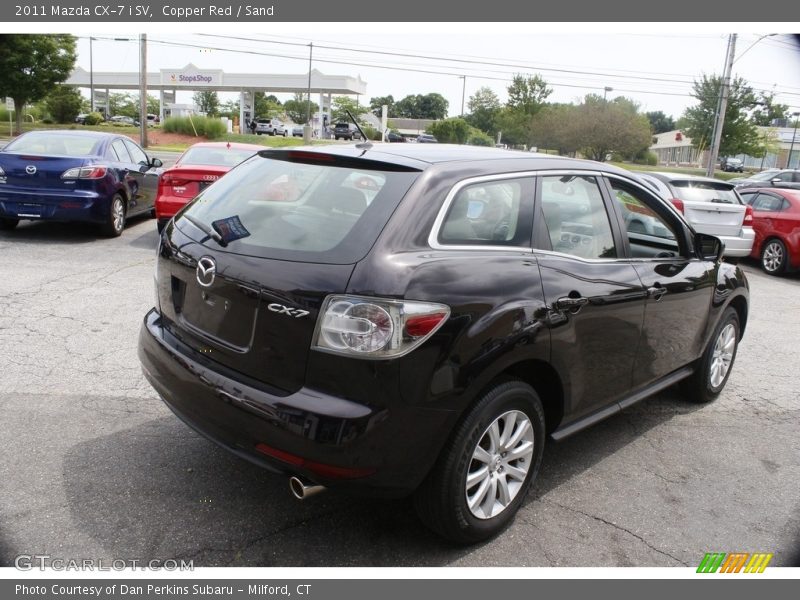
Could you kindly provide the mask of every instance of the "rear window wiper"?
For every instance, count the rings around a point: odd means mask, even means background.
[[[712,198],[711,201],[712,203],[716,203],[733,204],[733,202],[729,200],[718,198]]]
[[[183,218],[185,218],[221,246],[226,248],[227,243],[221,235],[216,230],[202,222],[195,219],[187,214],[183,214]]]

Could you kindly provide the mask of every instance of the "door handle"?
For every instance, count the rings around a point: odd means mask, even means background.
[[[584,297],[562,297],[555,301],[555,308],[559,310],[578,310],[589,302],[589,299]]]
[[[648,298],[653,298],[658,301],[667,293],[667,289],[662,286],[658,282],[654,286],[647,288],[647,294]]]

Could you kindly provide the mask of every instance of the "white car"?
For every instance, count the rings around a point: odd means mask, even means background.
[[[724,256],[730,258],[739,258],[749,256],[755,237],[752,208],[741,199],[733,184],[715,179],[677,173],[661,172],[636,173],[645,183],[674,205],[685,217],[696,232],[716,236],[725,244]],[[633,227],[641,227],[643,232],[647,232],[647,220],[638,220],[635,215],[629,217]]]
[[[278,135],[286,137],[288,134],[287,128],[283,122],[275,118],[258,118],[256,121],[256,126],[254,132],[258,135],[265,134],[274,136]]]

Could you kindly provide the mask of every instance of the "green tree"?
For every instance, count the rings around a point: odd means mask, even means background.
[[[276,117],[283,112],[282,105],[274,95],[267,95],[263,92],[256,92],[254,95],[254,117]]]
[[[646,115],[650,123],[652,133],[657,134],[667,132],[676,129],[676,124],[674,120],[671,116],[667,116],[663,111],[654,111],[652,112],[647,112]]]
[[[576,125],[576,118],[577,106],[570,104],[554,104],[544,107],[533,119],[531,125],[532,132],[531,137],[532,144],[540,149],[555,150],[561,155],[569,155],[577,152],[581,145],[582,138],[581,133]]]
[[[387,116],[395,116],[393,112],[394,99],[392,95],[388,95],[386,96],[370,98],[369,104],[370,110],[376,117],[380,118],[382,114],[382,106],[387,104]]]
[[[63,85],[57,85],[53,89],[47,96],[45,101],[47,110],[51,117],[58,123],[72,123],[80,112],[83,106],[83,98],[80,93],[75,87]]]
[[[360,121],[360,115],[363,109],[356,100],[347,96],[336,96],[332,101],[331,112],[333,122],[334,121],[350,122],[351,120],[347,113],[348,110],[353,116],[355,118]]]
[[[734,156],[740,154],[749,154],[755,156],[761,151],[756,126],[749,116],[749,112],[756,103],[757,98],[753,90],[742,77],[736,77],[731,84],[721,137],[719,156]],[[721,89],[721,78],[717,76],[709,76],[703,75],[700,80],[695,80],[693,87],[693,96],[698,100],[698,104],[685,110],[682,119],[684,132],[692,139],[693,146],[700,148],[708,147],[711,143],[711,139],[719,94]]]
[[[758,126],[770,126],[774,120],[785,119],[789,116],[789,106],[787,105],[774,102],[775,93],[762,93],[758,97],[758,107],[753,112],[751,117],[754,124]]]
[[[528,76],[518,74],[513,77],[512,83],[507,87],[508,97],[507,106],[513,110],[524,113],[530,116],[535,115],[544,105],[552,90],[547,87],[547,83],[540,75]]]
[[[582,154],[591,159],[603,162],[610,153],[617,153],[629,158],[637,155],[650,146],[652,139],[649,121],[645,115],[637,114],[630,109],[636,106],[630,100],[606,102],[594,95],[588,95],[582,104],[577,106],[573,114],[572,126],[575,133],[574,141],[580,144],[579,148]]]
[[[75,38],[68,34],[0,34],[0,92],[0,96],[7,96],[13,98],[16,106],[16,130],[21,131],[22,117],[25,104],[38,101],[46,96],[56,84],[64,82],[69,76],[74,66],[76,58]]]
[[[496,115],[502,106],[497,95],[488,87],[485,86],[480,88],[469,98],[468,105],[469,114],[465,118],[470,125],[488,134],[492,134],[496,133],[495,122]]]
[[[220,101],[217,92],[212,90],[202,90],[194,93],[193,98],[193,102],[199,109],[199,111],[204,113],[208,116],[218,116],[220,109]]]
[[[311,103],[304,99],[300,100],[294,99],[290,99],[284,103],[283,108],[287,116],[296,124],[303,124],[307,122],[310,107],[310,114],[313,115],[318,109],[314,103]]]
[[[435,93],[430,93],[423,95],[409,95],[394,104],[391,116],[398,118],[433,119],[444,119],[447,115],[449,103],[441,94]]]

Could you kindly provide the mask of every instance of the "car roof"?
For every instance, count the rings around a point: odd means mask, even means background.
[[[627,178],[632,178],[632,173],[612,165],[589,160],[575,159],[561,156],[485,147],[447,144],[394,144],[377,143],[342,144],[319,146],[298,146],[269,149],[261,153],[265,156],[295,152],[330,155],[345,158],[364,159],[407,166],[423,170],[431,165],[440,164],[474,162],[485,166],[495,161],[514,161],[513,170],[568,169],[572,170],[581,169],[619,174]]]
[[[251,150],[259,151],[265,149],[266,147],[261,145],[235,142],[201,142],[191,145],[187,150],[197,147],[201,147],[227,149],[234,149]]]
[[[52,130],[41,129],[27,132],[24,134],[45,134],[49,136],[73,136],[77,135],[87,137],[92,137],[100,139],[108,139],[118,137],[128,137],[123,135],[111,132],[101,132],[90,130],[69,129],[61,130],[56,129]]]
[[[690,174],[654,171],[648,171],[643,173],[656,177],[662,181],[670,182],[675,181],[689,181],[706,182],[720,184],[729,184],[729,182],[723,180]],[[729,185],[733,187],[733,183]]]

